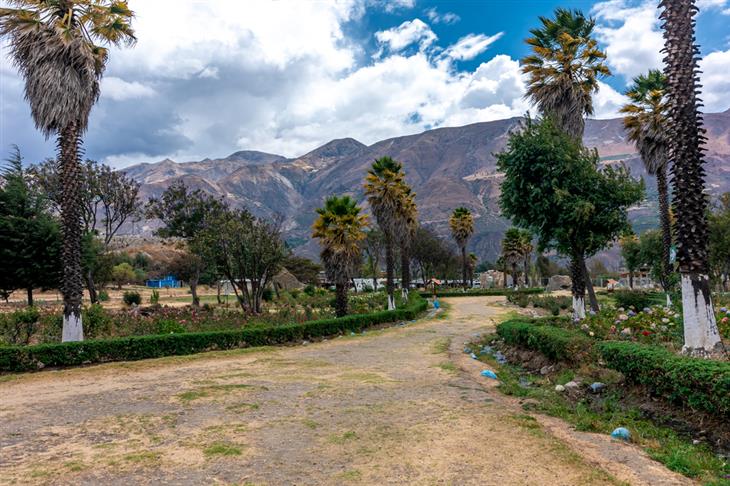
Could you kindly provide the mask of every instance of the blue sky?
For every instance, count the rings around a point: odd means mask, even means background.
[[[197,1],[165,0],[131,0],[139,42],[135,49],[113,50],[102,88],[102,97],[93,112],[86,140],[87,155],[119,167],[166,158],[183,161],[225,156],[237,150],[256,149],[288,156],[301,155],[334,138],[353,137],[365,143],[442,126],[454,126],[521,115],[532,107],[523,99],[524,81],[518,62],[528,51],[524,41],[542,14],[548,17],[557,6],[581,9],[597,18],[596,34],[615,75],[605,80],[594,100],[597,118],[613,117],[624,100],[621,93],[631,77],[653,67],[660,67],[662,42],[656,7],[659,0],[534,0],[431,1],[427,0],[216,0]],[[725,111],[730,105],[730,0],[699,0],[698,39],[702,46],[704,95],[708,111]],[[17,143],[30,163],[52,155],[54,146],[34,129],[22,91],[23,85],[4,52],[0,71],[0,151],[7,153],[11,144]]]

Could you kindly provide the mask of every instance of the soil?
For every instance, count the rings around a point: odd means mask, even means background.
[[[294,347],[249,349],[0,377],[0,484],[287,484],[308,485],[331,484],[589,485],[616,484],[694,484],[653,461],[635,447],[596,434],[578,433],[559,420],[525,414],[519,403],[495,390],[496,382],[478,375],[483,366],[462,353],[463,345],[478,333],[490,332],[508,308],[500,297],[465,297],[447,300],[451,307],[447,316],[437,316],[401,326]]]

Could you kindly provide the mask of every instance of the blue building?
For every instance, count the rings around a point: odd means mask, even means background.
[[[164,276],[164,278],[146,281],[146,286],[150,288],[177,288],[182,286],[182,282],[178,280],[175,276],[171,275]]]

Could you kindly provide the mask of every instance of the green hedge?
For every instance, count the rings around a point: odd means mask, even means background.
[[[730,418],[730,363],[678,356],[663,348],[626,342],[615,342],[607,341],[598,344],[597,348],[607,366],[621,372],[631,382],[642,385],[646,385],[648,389],[674,403]]]
[[[127,361],[197,353],[205,351],[290,343],[308,339],[335,335],[346,332],[359,331],[378,324],[414,319],[427,308],[427,301],[415,296],[412,302],[405,308],[368,314],[352,315],[335,319],[329,319],[272,327],[252,327],[237,330],[141,336],[104,340],[47,344],[30,346],[0,347],[0,372],[13,372],[35,370],[45,367],[58,367],[117,361]]]
[[[541,352],[547,357],[555,361],[579,362],[591,352],[592,340],[580,332],[546,325],[537,325],[521,319],[515,319],[497,325],[497,333],[508,344],[522,347]]]
[[[544,288],[530,288],[515,290],[500,288],[494,288],[492,289],[466,290],[468,291],[457,290],[437,291],[436,293],[437,297],[447,298],[448,297],[462,297],[485,296],[504,296],[520,294],[536,294],[544,292]],[[432,297],[434,293],[425,291],[420,293],[420,295],[425,298]]]

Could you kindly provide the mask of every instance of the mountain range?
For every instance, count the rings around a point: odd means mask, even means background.
[[[438,128],[418,134],[391,138],[368,146],[351,138],[334,140],[300,157],[292,158],[255,151],[238,151],[225,158],[179,163],[168,159],[154,163],[143,163],[123,170],[141,184],[140,194],[143,199],[159,195],[175,180],[182,179],[189,187],[198,188],[224,199],[234,206],[244,206],[260,217],[284,216],[285,237],[296,253],[316,258],[318,247],[310,238],[310,229],[315,216],[315,208],[321,206],[326,196],[349,193],[366,206],[362,186],[367,169],[375,159],[388,155],[403,163],[407,181],[415,190],[420,222],[443,236],[448,236],[448,217],[456,206],[466,206],[475,214],[475,233],[468,248],[483,259],[494,259],[500,250],[500,241],[509,222],[500,216],[498,198],[502,177],[496,167],[496,154],[504,148],[510,132],[521,125],[521,117],[457,127]],[[633,145],[628,141],[620,119],[587,120],[584,142],[589,147],[596,147],[604,164],[626,163],[635,177],[643,177],[647,183],[648,200],[640,206],[631,209],[631,219],[637,229],[656,226],[656,193],[654,179],[647,175]],[[713,194],[730,191],[730,110],[722,113],[706,114],[707,143],[706,164],[708,190]],[[145,222],[141,230],[148,232],[154,228],[154,222]]]

